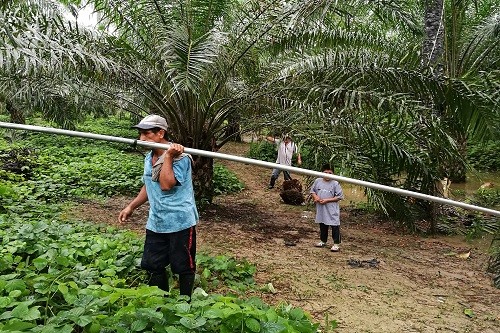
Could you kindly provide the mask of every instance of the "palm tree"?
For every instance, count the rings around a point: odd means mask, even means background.
[[[81,108],[74,108],[75,112],[61,112],[61,108],[53,107],[72,103],[71,99],[82,103],[90,98],[103,106],[118,100],[118,106],[138,115],[153,113],[163,115],[169,122],[171,139],[193,148],[215,151],[231,139],[233,134],[225,129],[232,123],[227,121],[252,104],[259,89],[259,81],[252,78],[259,68],[250,67],[259,57],[259,46],[287,30],[287,26],[301,23],[313,11],[333,5],[328,1],[294,1],[287,3],[279,1],[252,1],[222,0],[204,1],[132,0],[124,1],[102,0],[90,1],[101,18],[99,31],[86,29],[66,19],[56,5],[47,1],[10,2],[2,11],[3,33],[1,56],[4,60],[1,73],[3,93],[50,107],[62,120],[70,118],[71,114],[78,115]],[[195,157],[194,177],[198,198],[211,199],[212,159]],[[24,80],[12,81],[19,73],[25,73]],[[16,21],[15,25],[9,24],[12,20]],[[19,90],[26,94],[14,93]]]
[[[15,90],[38,92],[37,96],[24,94],[24,100],[52,101],[46,97],[55,95],[61,106],[76,101],[81,105],[90,98],[99,105],[115,105],[139,116],[151,113],[163,115],[170,123],[172,140],[194,148],[216,151],[232,138],[233,133],[226,130],[233,120],[244,114],[266,115],[280,121],[272,124],[276,129],[294,129],[312,141],[329,147],[330,157],[340,156],[346,163],[353,161],[352,173],[367,174],[371,180],[397,184],[395,174],[410,172],[403,186],[426,191],[438,158],[455,158],[452,142],[441,128],[441,120],[434,117],[426,102],[466,103],[472,94],[460,95],[469,88],[460,81],[446,86],[434,77],[421,72],[414,35],[419,32],[413,9],[407,10],[396,2],[352,0],[340,3],[329,1],[263,1],[211,0],[188,1],[148,0],[132,1],[96,0],[92,2],[101,19],[98,30],[89,30],[69,21],[53,6],[39,6],[46,1],[11,2],[2,13],[2,39],[0,80],[3,93],[16,97]],[[212,160],[198,157],[195,162],[195,184],[199,197],[211,201]],[[25,80],[14,86],[11,82],[21,72]],[[56,114],[65,120],[67,114],[59,110]],[[6,24],[16,19],[16,25]]]
[[[424,67],[429,67],[439,76],[451,85],[458,79],[472,90],[483,89],[483,97],[469,105],[462,110],[439,103],[434,106],[436,110],[442,118],[445,125],[449,126],[448,131],[454,137],[461,152],[461,159],[443,164],[443,176],[459,182],[465,181],[466,167],[464,163],[469,138],[483,138],[494,133],[491,119],[496,113],[494,105],[498,103],[498,97],[494,97],[494,90],[490,90],[487,77],[491,77],[491,72],[500,70],[500,42],[498,38],[498,28],[500,24],[500,8],[494,2],[458,1],[433,0],[425,2],[425,25],[426,37],[423,41],[422,59]],[[487,99],[493,99],[493,102],[483,103]],[[471,112],[470,108],[474,108],[476,112]]]
[[[356,13],[362,17],[346,12],[311,25],[299,31],[295,31],[276,43],[274,58],[282,57],[284,66],[276,66],[277,73],[263,73],[268,77],[276,79],[267,82],[275,90],[267,90],[266,100],[274,102],[274,109],[283,111],[264,115],[268,125],[282,124],[284,131],[292,131],[316,149],[319,161],[328,159],[340,165],[345,174],[387,185],[398,186],[431,194],[436,194],[435,184],[441,177],[440,166],[443,161],[460,161],[455,139],[448,134],[448,126],[435,110],[435,105],[446,105],[447,109],[460,111],[469,127],[483,128],[487,121],[481,111],[489,107],[497,108],[497,102],[478,85],[462,80],[445,80],[431,72],[425,70],[416,51],[420,48],[417,27],[418,8],[406,12],[400,8],[381,7],[382,12],[373,11],[373,6],[368,6],[366,12],[357,7]],[[415,202],[389,194],[367,191],[371,201],[387,213],[396,213],[410,223],[409,215],[417,218]],[[417,209],[421,213],[429,212],[429,204],[417,202],[424,209]],[[300,46],[301,54],[289,52]],[[383,28],[375,31],[374,26]],[[353,31],[349,26],[357,26]]]
[[[100,87],[103,80],[95,77],[90,78],[90,74],[102,75],[102,71],[95,71],[104,65],[99,63],[100,56],[91,49],[89,45],[82,45],[79,41],[83,39],[91,40],[97,34],[66,21],[64,7],[50,1],[11,1],[2,3],[0,15],[0,28],[1,32],[0,43],[0,95],[10,110],[12,122],[24,122],[24,117],[31,112],[39,112],[47,118],[66,128],[75,128],[75,124],[90,113],[101,115],[110,107],[110,101],[103,98]],[[80,61],[86,60],[90,68],[86,68]],[[100,64],[94,67],[90,64]]]

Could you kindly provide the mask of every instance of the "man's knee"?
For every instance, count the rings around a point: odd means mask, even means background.
[[[143,255],[140,266],[143,269],[153,274],[160,274],[165,271],[167,265],[163,263],[157,258],[153,256]]]

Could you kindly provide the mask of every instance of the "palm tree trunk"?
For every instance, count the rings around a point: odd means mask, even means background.
[[[425,32],[425,36],[422,47],[422,64],[423,68],[430,67],[435,68],[434,75],[438,77],[443,76],[444,67],[442,57],[444,53],[444,0],[425,0],[424,28]],[[435,234],[437,227],[437,218],[439,214],[439,208],[440,206],[432,202],[430,205],[430,224],[428,232]],[[431,195],[440,195],[440,190],[441,182],[437,182],[434,187],[434,193],[428,193]],[[434,105],[435,112],[440,116],[443,116],[444,111],[441,105]]]
[[[196,156],[194,158],[193,178],[193,182],[195,194],[195,197],[198,203],[202,205],[202,206],[207,203],[212,203],[214,194],[213,191],[213,160],[214,159],[200,156]]]
[[[25,119],[24,115],[21,110],[20,110],[14,106],[14,105],[11,101],[7,99],[5,102],[6,104],[6,109],[7,111],[10,115],[10,122],[15,123],[21,124],[25,124]]]
[[[231,137],[231,141],[237,142],[241,142],[242,140],[240,128],[240,114],[236,112],[234,112],[229,116],[228,120],[228,124],[226,128],[225,135],[227,138]]]
[[[200,156],[193,156],[193,169],[192,173],[195,196],[198,205],[204,205],[212,203],[214,195],[213,184],[214,160],[211,158]],[[217,141],[213,136],[205,132],[199,134],[200,140],[193,140],[194,135],[187,135],[188,139],[176,141],[181,143],[188,147],[208,151],[217,151]]]
[[[453,161],[452,165],[450,165],[449,170],[449,178],[455,183],[464,183],[466,180],[466,164],[461,160]],[[462,131],[461,133],[457,133],[455,138],[457,143],[460,155],[464,161],[467,154],[467,139],[465,134]]]
[[[422,49],[422,64],[425,66],[429,66],[437,68],[436,75],[442,75],[444,67],[442,61],[442,57],[444,53],[444,0],[426,0],[426,8],[424,17],[425,37]]]
[[[450,62],[457,56],[452,53],[456,51],[451,49],[452,58],[447,61],[445,53],[445,21],[444,0],[426,0],[426,9],[424,18],[425,28],[425,38],[423,42],[422,53],[422,63],[424,67],[430,66],[435,69],[434,74],[436,77],[444,76],[446,67],[448,70],[445,74],[449,76],[454,74],[455,65]],[[466,177],[466,167],[463,161],[466,155],[467,140],[464,132],[453,130],[453,135],[459,147],[462,158],[462,160],[449,161],[441,166],[445,176],[455,183],[461,183],[465,181]],[[440,117],[446,117],[446,106],[435,106],[435,112]],[[452,48],[456,46],[456,41],[452,41]]]
[[[490,246],[490,252],[492,253],[489,259],[488,263],[488,267],[487,271],[492,273],[493,283],[496,287],[500,289],[500,231],[497,232]]]

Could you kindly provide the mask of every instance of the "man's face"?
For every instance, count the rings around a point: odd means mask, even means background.
[[[139,140],[144,141],[159,143],[162,139],[164,134],[164,130],[153,131],[155,130],[139,130]]]

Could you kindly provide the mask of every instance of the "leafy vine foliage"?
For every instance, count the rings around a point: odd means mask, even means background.
[[[67,208],[73,206],[75,199],[100,199],[113,195],[134,193],[139,189],[143,156],[128,147],[54,136],[29,133],[18,137],[18,141],[0,139],[0,268],[0,331],[49,333],[94,332],[163,332],[167,333],[194,332],[316,332],[319,326],[306,311],[284,304],[271,307],[258,298],[243,298],[243,292],[257,287],[254,280],[255,266],[244,260],[236,260],[223,255],[214,256],[198,252],[197,261],[196,289],[190,303],[174,288],[167,294],[158,288],[147,286],[145,272],[138,267],[144,241],[135,233],[103,225],[91,224],[69,218]],[[87,131],[127,136],[132,136],[127,119],[118,120],[114,119],[89,120],[84,127]],[[240,190],[243,185],[236,179],[230,178],[219,187],[221,193]],[[221,166],[217,168],[220,180],[231,174]],[[101,127],[108,122],[118,126],[105,130]],[[231,290],[231,294],[220,294],[225,290]],[[175,283],[177,276],[170,276]]]

